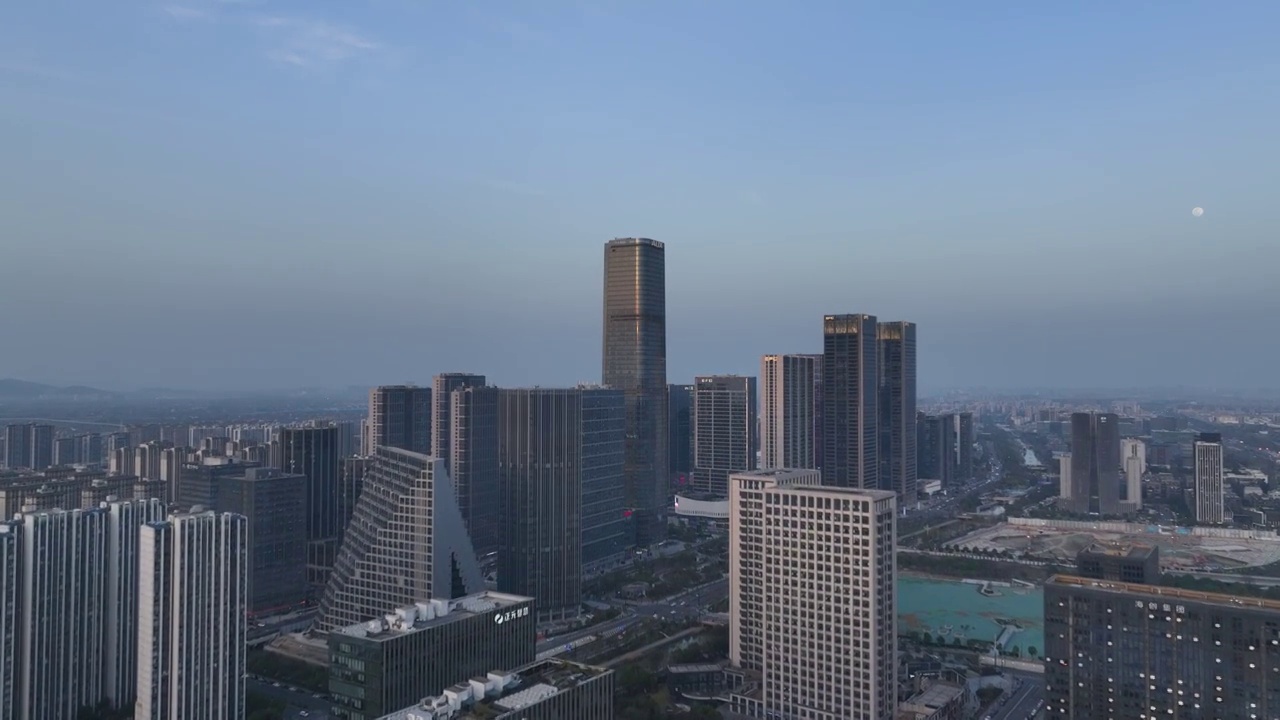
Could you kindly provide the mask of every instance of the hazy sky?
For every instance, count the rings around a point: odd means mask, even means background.
[[[717,0],[173,0],[41,0],[0,5],[0,377],[104,386],[273,387],[426,381],[435,371],[482,371],[504,386],[599,380],[602,244],[612,236],[649,236],[667,243],[670,378],[757,370],[760,353],[818,351],[823,312],[865,312],[919,323],[921,386],[1279,385],[1280,145],[1280,2],[901,2]]]

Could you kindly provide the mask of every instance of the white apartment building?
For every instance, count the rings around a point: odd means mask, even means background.
[[[821,420],[817,412],[822,368],[822,356],[809,354],[772,355],[762,356],[760,379],[761,410],[760,415],[761,456],[760,468],[816,467],[819,461],[816,429]]]
[[[134,716],[136,720],[223,720],[245,716],[245,661],[247,624],[246,617],[248,586],[247,519],[239,514],[207,512],[171,514],[167,520],[142,526],[139,549],[140,573],[139,585],[137,697]]]
[[[1194,445],[1195,480],[1194,493],[1194,511],[1196,523],[1224,523],[1224,476],[1222,445],[1218,436],[1202,434]]]
[[[734,666],[748,671],[756,687],[733,698],[734,711],[753,717],[784,717],[811,720],[888,720],[894,716],[897,684],[896,623],[895,492],[822,486],[819,470],[759,470],[730,476],[730,657]]]

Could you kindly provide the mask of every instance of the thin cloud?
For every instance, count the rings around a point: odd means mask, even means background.
[[[338,63],[369,55],[382,50],[381,44],[349,29],[321,21],[294,17],[270,16],[257,18],[253,24],[270,34],[274,47],[267,53],[271,59],[287,64],[303,67]]]
[[[273,61],[297,67],[309,67],[336,64],[376,53],[384,49],[380,43],[354,30],[319,19],[282,15],[265,15],[248,11],[250,7],[260,4],[258,0],[189,0],[184,4],[162,5],[161,10],[171,18],[179,22],[217,21],[227,27],[240,28],[241,32],[257,31],[267,46],[266,56]]]
[[[205,9],[186,5],[167,5],[161,8],[164,13],[175,19],[187,21],[200,20],[209,20],[213,18],[213,14],[209,11]]]
[[[79,76],[58,68],[40,64],[18,61],[11,61],[0,59],[0,75],[16,75],[43,80],[64,81],[79,81],[84,79]]]

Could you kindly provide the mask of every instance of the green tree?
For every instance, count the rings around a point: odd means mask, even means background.
[[[1029,646],[1027,650],[1028,657],[1036,657],[1038,654],[1038,649],[1034,646]]]

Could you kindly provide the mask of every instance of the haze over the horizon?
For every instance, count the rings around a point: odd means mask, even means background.
[[[648,236],[667,243],[669,380],[714,373],[756,374],[762,352],[818,352],[823,312],[865,312],[919,323],[921,390],[960,386],[1273,386],[1280,346],[1275,168],[1280,166],[1280,49],[1274,41],[1280,6],[1270,2],[1070,3],[651,2],[439,3],[410,0],[187,0],[96,3],[49,0],[0,7],[0,378],[102,387],[270,388],[424,381],[437,371],[477,371],[506,386],[599,380],[602,244],[612,236]]]

